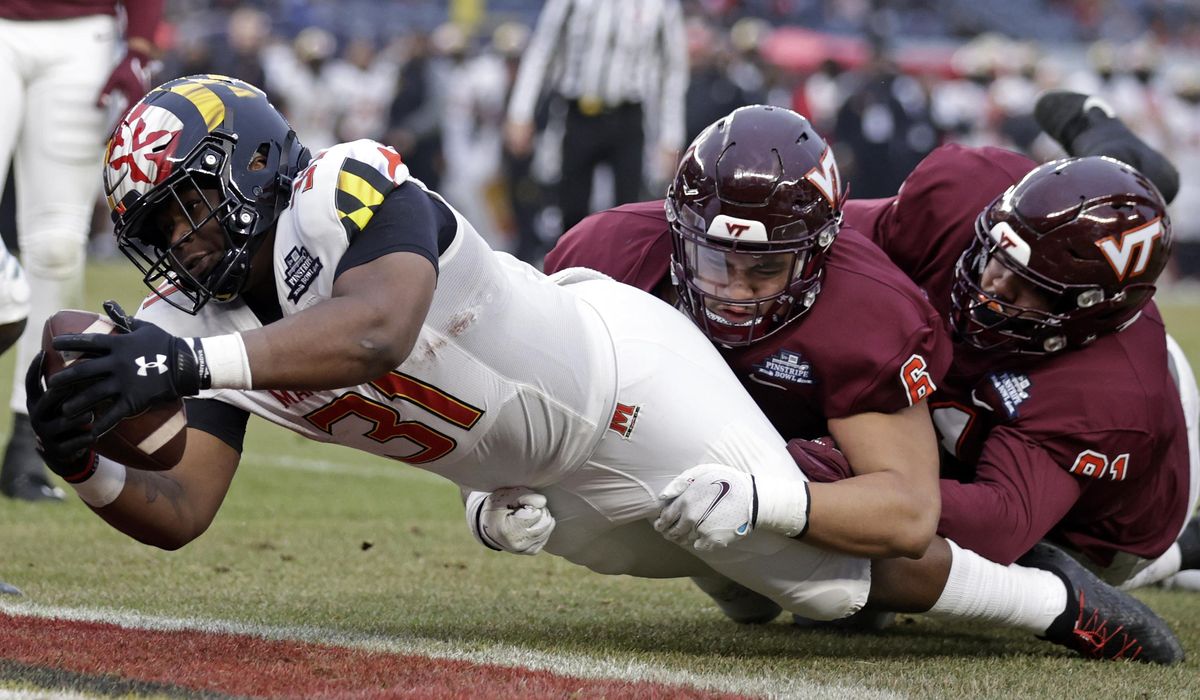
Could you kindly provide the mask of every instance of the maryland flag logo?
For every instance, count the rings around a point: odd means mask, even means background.
[[[343,161],[337,182],[336,206],[339,219],[348,238],[352,238],[367,225],[386,195],[408,178],[408,172],[398,153],[390,147],[377,146],[375,150],[378,158],[371,158],[372,162],[349,158]]]

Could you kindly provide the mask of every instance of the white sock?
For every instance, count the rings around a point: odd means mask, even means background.
[[[1119,587],[1124,590],[1128,590],[1157,583],[1171,576],[1180,571],[1182,554],[1178,544],[1174,543],[1166,552]]]
[[[943,592],[928,614],[945,619],[971,620],[993,622],[1042,634],[1067,607],[1067,589],[1061,579],[1051,572],[1015,565],[1003,566],[989,560],[948,540],[952,558],[950,574]]]

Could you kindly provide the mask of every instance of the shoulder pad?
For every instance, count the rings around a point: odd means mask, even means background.
[[[291,207],[302,221],[337,220],[349,240],[365,227],[387,194],[409,179],[409,172],[401,157],[393,148],[368,139],[334,145],[320,152],[298,176],[294,185]]]

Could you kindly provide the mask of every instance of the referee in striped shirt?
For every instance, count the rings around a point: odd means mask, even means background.
[[[659,144],[658,151],[673,171],[685,134],[684,115],[688,68],[683,15],[679,0],[547,0],[521,62],[509,103],[506,142],[514,157],[528,156],[532,148],[534,107],[542,92],[550,92],[567,103],[559,200],[565,232],[588,214],[595,165],[608,162],[614,173],[616,204],[636,201],[641,198],[646,114],[657,120],[650,127]]]

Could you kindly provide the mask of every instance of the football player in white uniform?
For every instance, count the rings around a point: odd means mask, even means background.
[[[659,513],[658,493],[688,467],[706,463],[734,465],[767,480],[802,480],[782,441],[704,337],[669,305],[608,279],[553,280],[508,255],[495,253],[457,212],[411,177],[395,150],[367,140],[337,145],[310,157],[260,90],[236,80],[204,75],[172,81],[154,90],[123,118],[106,154],[105,185],[120,246],[156,289],[121,336],[59,337],[58,346],[100,355],[55,375],[34,419],[49,461],[108,522],[142,541],[174,549],[197,537],[213,518],[236,467],[247,415],[254,413],[318,441],[335,442],[434,471],[465,488],[489,491],[519,483],[548,497],[559,522],[546,550],[605,573],[679,577],[720,571],[794,609],[825,620],[851,614],[865,603],[871,578],[867,561],[820,550],[775,533],[703,557],[661,539],[649,523]],[[92,438],[158,399],[190,395],[188,448],[179,466],[163,474],[128,470],[92,453]],[[96,415],[92,432],[79,429],[99,403],[116,402]],[[55,422],[46,406],[62,407]]]
[[[749,515],[713,506],[712,516],[730,531],[730,546],[705,552],[678,546],[657,535],[650,524],[660,511],[659,493],[691,466],[717,463],[802,494],[805,480],[779,437],[708,341],[687,318],[648,294],[581,271],[551,279],[507,255],[493,252],[457,212],[411,177],[395,150],[367,140],[333,146],[311,158],[258,88],[218,75],[175,80],[152,91],[125,116],[106,153],[105,182],[119,244],[155,291],[132,320],[111,302],[105,307],[124,334],[58,336],[53,347],[90,355],[43,383],[39,357],[27,373],[32,419],[48,462],[104,520],[137,540],[174,549],[199,536],[214,518],[238,465],[247,417],[251,412],[319,441],[335,442],[436,472],[467,490],[491,491],[518,484],[542,493],[558,521],[545,550],[602,573],[658,577],[724,575],[791,610],[819,620],[844,617],[862,608],[873,584],[901,596],[912,583],[902,577],[872,582],[869,561],[811,547],[793,537],[805,529],[803,510],[782,524],[771,507]],[[132,470],[95,454],[95,437],[158,400],[188,397],[188,446],[179,465],[164,473]],[[1146,609],[1122,610],[1120,623],[1155,660],[1181,656],[1172,633]],[[1041,631],[1060,619],[1073,629],[1072,610],[1048,612],[1036,605],[1007,621]],[[1029,581],[1055,573],[1026,569]]]

